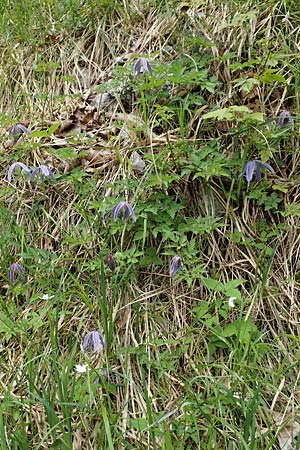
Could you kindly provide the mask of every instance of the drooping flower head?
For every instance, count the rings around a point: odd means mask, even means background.
[[[83,349],[83,353],[86,353],[88,349],[89,350],[96,353],[101,351],[105,349],[106,346],[104,341],[101,335],[97,330],[93,330],[86,335],[84,339],[82,347]]]
[[[170,264],[169,273],[171,277],[175,275],[181,268],[181,258],[177,255],[176,255],[171,259]]]
[[[138,58],[134,65],[134,75],[137,76],[141,74],[142,73],[148,72],[151,75],[153,72],[153,70],[147,58],[141,57],[139,58]]]
[[[283,128],[289,125],[293,128],[294,126],[294,120],[292,116],[289,111],[285,110],[281,112],[278,119],[278,126],[281,128]]]
[[[23,124],[19,123],[12,126],[9,131],[9,135],[12,135],[14,144],[18,141],[20,137],[23,133],[29,136],[30,132]]]
[[[31,173],[31,171],[27,165],[21,162],[16,162],[10,165],[8,172],[8,176],[7,177],[9,182],[11,182],[13,173],[16,168],[19,167],[25,171],[26,173],[30,175]]]
[[[39,166],[33,170],[30,176],[30,182],[36,175],[36,174],[40,172],[40,179],[42,180],[46,177],[50,177],[53,181],[54,177],[54,175],[50,168],[48,166],[44,165],[41,165]]]
[[[9,269],[9,280],[11,284],[14,284],[16,280],[16,275],[18,274],[20,279],[23,281],[27,280],[26,279],[25,271],[23,267],[18,263],[12,263]]]
[[[114,221],[116,222],[121,212],[122,211],[123,211],[123,215],[122,219],[123,221],[130,215],[132,219],[135,222],[137,220],[134,211],[132,207],[128,202],[122,201],[115,205],[112,209],[108,214],[109,215],[113,215]]]
[[[110,270],[114,272],[115,270],[116,264],[113,256],[110,252],[109,254],[107,254],[106,258],[106,262],[107,266],[111,269]]]
[[[239,176],[238,179],[245,175],[248,183],[253,179],[254,174],[255,172],[255,177],[258,182],[262,177],[261,174],[261,167],[262,167],[268,170],[272,173],[275,174],[274,170],[270,165],[259,160],[252,160],[247,163],[244,168],[242,172]]]

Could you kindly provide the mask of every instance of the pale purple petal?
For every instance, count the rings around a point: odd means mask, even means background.
[[[114,221],[117,221],[119,215],[122,209],[126,204],[126,202],[122,201],[116,205],[115,206],[112,210],[114,218]]]
[[[248,183],[252,180],[254,172],[255,166],[255,161],[251,161],[247,163],[245,169],[246,167],[246,179]]]
[[[122,220],[125,220],[127,218],[128,214],[130,214],[132,218],[133,221],[135,222],[137,219],[134,211],[132,207],[129,203],[126,203],[125,208],[125,210]]]
[[[289,111],[285,110],[280,113],[278,121],[278,126],[281,128],[286,127],[284,126],[291,125],[293,128],[294,126],[294,120],[292,116]]]
[[[141,74],[141,73],[148,72],[151,74],[152,74],[153,70],[147,58],[141,57],[140,59],[139,57],[134,65],[134,75],[137,76]]]
[[[31,174],[31,170],[29,169],[27,165],[21,162],[15,162],[9,167],[8,174],[8,181],[11,182],[13,173],[17,166],[24,170],[27,174]]]
[[[18,263],[12,263],[9,269],[9,279],[11,284],[14,284],[16,280],[16,272],[18,273],[21,280],[24,281],[26,280],[26,277],[24,268]]]
[[[104,349],[105,349],[106,346],[104,341],[102,337],[98,331],[95,330],[88,333],[87,334],[84,339],[82,347],[83,349],[83,353],[86,353],[87,350],[91,350],[93,352],[99,352]]]
[[[274,174],[275,172],[271,165],[270,165],[267,163],[262,163],[260,164],[272,173]]]
[[[153,73],[153,70],[148,60],[147,60],[146,64],[148,72],[151,74]]]
[[[14,143],[16,143],[20,137],[22,133],[23,133],[29,136],[30,132],[23,124],[16,124],[12,126],[9,131],[9,135],[13,135],[14,137]]]
[[[30,182],[35,177],[38,172],[41,172],[40,178],[43,180],[45,177],[49,177],[52,179],[54,179],[54,175],[53,173],[48,166],[44,165],[41,165],[39,166],[33,170],[30,176]]]
[[[171,277],[175,275],[181,268],[181,258],[177,255],[176,255],[171,259],[170,264],[170,266],[169,273]]]
[[[252,160],[247,163],[244,168],[241,174],[240,174],[238,178],[240,179],[243,175],[246,175],[247,183],[251,182],[253,178],[254,172],[255,170],[255,176],[256,180],[260,181],[262,177],[261,174],[261,167],[262,167],[268,170],[272,173],[275,173],[273,168],[267,163],[263,163],[262,161],[258,160]]]
[[[256,163],[255,166],[255,176],[257,181],[261,180],[262,177],[260,168],[260,164]]]
[[[124,201],[122,201],[120,202],[112,208],[112,210],[107,214],[109,215],[113,214],[114,220],[116,222],[122,210],[123,210],[123,215],[122,220],[124,221],[129,215],[131,216],[133,221],[135,222],[137,220],[136,217],[136,216],[132,207],[130,204]]]
[[[141,58],[139,58],[134,65],[134,75],[137,76],[140,74],[141,67],[142,63]]]
[[[9,131],[9,134],[14,134],[12,135],[18,134],[25,133],[23,134],[29,135],[30,133],[30,131],[22,124],[16,124],[12,126]]]

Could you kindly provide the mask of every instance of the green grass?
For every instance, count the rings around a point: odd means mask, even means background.
[[[109,449],[284,450],[284,437],[295,438],[292,448],[299,449],[299,327],[299,71],[298,56],[299,12],[295,1],[250,2],[108,1],[9,1],[1,3],[0,110],[0,259],[1,263],[0,320],[0,436],[2,449]],[[17,167],[10,183],[6,175],[11,164],[20,161],[32,168],[44,164],[52,168],[56,180],[34,178],[32,182],[24,171]],[[276,173],[264,171],[260,181],[237,177],[251,159],[270,163]],[[104,351],[83,353],[83,338],[91,330],[99,330],[107,345]],[[133,206],[137,219],[115,220],[107,213],[122,200]],[[133,67],[139,55],[149,58],[154,73],[133,77]],[[21,122],[32,131],[13,144],[9,131],[12,125]],[[278,127],[279,113],[286,108],[294,117],[295,127]],[[27,279],[16,273],[15,284],[9,278],[9,269],[12,263],[22,264]],[[174,277],[169,274],[170,259],[179,254],[183,266]],[[135,151],[145,163],[144,172],[137,171],[132,156]],[[112,253],[116,270],[107,267],[107,254]],[[75,365],[86,366],[86,373],[75,373]],[[228,303],[235,296],[234,308]]]

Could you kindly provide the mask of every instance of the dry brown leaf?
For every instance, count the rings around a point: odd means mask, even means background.
[[[298,422],[294,421],[288,424],[282,429],[278,435],[278,439],[280,447],[281,450],[295,450],[296,448],[296,441],[298,436],[300,432],[300,426]]]
[[[275,421],[275,425],[277,426],[280,431],[278,432],[277,436],[281,450],[295,450],[296,446],[296,441],[298,436],[300,432],[300,425],[297,421],[293,420],[288,422],[288,420],[293,418],[273,411],[273,417]]]

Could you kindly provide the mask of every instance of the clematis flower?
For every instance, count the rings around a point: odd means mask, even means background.
[[[116,222],[122,210],[123,210],[123,215],[122,220],[124,221],[129,215],[131,216],[133,221],[135,222],[137,220],[136,217],[136,216],[132,207],[130,204],[124,201],[122,201],[120,202],[112,208],[112,210],[107,214],[109,215],[113,214],[114,220]]]
[[[14,284],[16,280],[16,275],[18,274],[20,279],[23,281],[27,280],[26,279],[25,271],[23,267],[18,263],[12,263],[9,269],[9,280],[11,284]]]
[[[10,165],[8,172],[8,176],[7,177],[9,182],[11,182],[13,173],[16,168],[16,167],[20,167],[22,169],[28,174],[30,175],[31,173],[31,171],[27,165],[21,162],[16,162]]]
[[[51,177],[49,178],[54,179],[54,175],[50,168],[48,166],[44,165],[41,165],[39,166],[33,170],[30,176],[30,182],[35,177],[38,172],[41,172],[40,177],[41,181],[42,180],[46,177]]]
[[[261,173],[261,167],[262,167],[268,170],[272,173],[275,174],[274,170],[270,165],[259,160],[252,160],[247,163],[244,168],[242,172],[239,176],[238,179],[240,179],[244,174],[246,177],[246,179],[248,183],[252,180],[254,175],[255,170],[255,174],[256,180],[260,180],[262,178]]]
[[[138,58],[134,65],[134,75],[137,76],[141,74],[141,73],[148,72],[150,73],[150,75],[152,74],[153,70],[147,58],[141,57],[139,58]]]
[[[281,112],[278,119],[278,126],[281,128],[283,128],[289,125],[293,128],[294,126],[294,120],[292,116],[289,111],[285,110]]]
[[[83,353],[86,353],[88,349],[95,353],[100,352],[100,351],[105,349],[106,346],[104,341],[101,335],[97,330],[93,330],[86,335],[84,339],[82,347],[83,349]]]
[[[171,277],[175,275],[181,268],[181,258],[177,255],[176,255],[171,259],[170,264],[170,266],[169,273]]]
[[[31,134],[30,133],[29,131],[23,124],[19,123],[12,126],[9,131],[9,135],[12,135],[14,144],[18,141],[22,134],[23,133],[27,135]]]
[[[110,252],[109,254],[107,254],[106,258],[106,262],[107,266],[111,269],[110,270],[114,272],[115,270],[116,264],[112,254]]]

